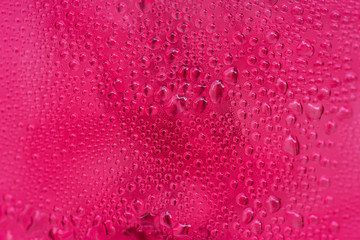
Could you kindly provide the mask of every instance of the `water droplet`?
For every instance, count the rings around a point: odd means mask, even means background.
[[[254,210],[251,208],[247,208],[243,210],[242,217],[242,222],[246,224],[248,224],[253,220],[254,216]]]
[[[301,105],[300,101],[296,100],[294,100],[288,104],[289,109],[291,109],[294,113],[299,114],[301,114],[303,110],[302,103]]]
[[[288,88],[288,85],[286,81],[280,78],[279,77],[276,83],[276,86],[278,89],[280,93],[285,94]]]
[[[236,67],[231,67],[227,69],[226,69],[223,74],[223,80],[228,83],[235,84],[237,83],[238,77],[238,71]]]
[[[294,156],[299,154],[299,143],[297,137],[289,135],[284,141],[283,148],[283,150]]]
[[[304,220],[303,216],[296,212],[292,211],[287,211],[286,214],[287,218],[286,218],[288,223],[294,227],[300,229],[298,228],[303,228],[304,224]]]
[[[281,207],[281,203],[280,199],[274,196],[270,195],[266,201],[268,208],[271,213],[277,212],[280,208]]]
[[[319,120],[321,117],[324,111],[324,108],[322,104],[318,103],[309,103],[306,105],[305,112],[307,117],[313,120]]]
[[[194,108],[196,112],[201,113],[206,109],[208,103],[207,102],[205,98],[199,98],[195,100],[194,103]]]
[[[225,87],[220,80],[215,80],[211,85],[209,91],[210,98],[213,103],[217,103],[218,105],[222,101],[225,94]]]
[[[314,54],[315,49],[314,48],[310,42],[309,40],[302,40],[298,45],[296,49],[297,54],[300,56],[313,56]]]
[[[172,217],[169,212],[166,212],[162,214],[160,219],[160,223],[164,226],[170,228],[174,225],[173,224]]]
[[[244,206],[248,204],[248,198],[245,194],[241,193],[239,193],[236,197],[236,203],[240,205],[240,206]]]

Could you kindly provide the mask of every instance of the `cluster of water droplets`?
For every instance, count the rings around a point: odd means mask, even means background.
[[[275,0],[198,0],[178,1],[155,0],[117,1],[58,0],[53,2],[24,0],[2,3],[1,17],[0,106],[1,118],[0,169],[0,236],[6,239],[284,239],[349,239],[359,235],[359,179],[360,133],[357,127],[359,123],[359,97],[360,5],[359,1]]]

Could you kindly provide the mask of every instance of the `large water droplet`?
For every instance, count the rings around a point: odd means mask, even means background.
[[[315,51],[314,47],[312,45],[309,40],[302,40],[298,45],[296,49],[297,54],[300,56],[310,56],[314,55],[314,51]]]
[[[280,209],[281,205],[281,200],[278,198],[274,196],[270,195],[266,201],[268,208],[271,213],[277,212]]]
[[[307,117],[313,120],[319,120],[321,117],[324,111],[324,108],[322,104],[320,103],[309,103],[306,105],[305,112]]]
[[[298,140],[296,136],[291,136],[291,135],[285,138],[283,146],[283,150],[289,153],[294,156],[299,154],[299,144]]]
[[[222,101],[225,94],[225,87],[221,81],[219,80],[215,80],[211,85],[209,91],[210,98],[213,103],[217,103],[218,105]]]
[[[227,69],[226,69],[223,74],[223,80],[228,83],[235,84],[237,83],[238,77],[238,69],[235,67],[231,67]]]

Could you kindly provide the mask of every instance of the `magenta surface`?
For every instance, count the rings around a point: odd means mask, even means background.
[[[0,0],[0,240],[138,239],[142,240],[221,239],[274,239],[278,240],[319,239],[360,240],[360,2],[356,0],[56,0]]]

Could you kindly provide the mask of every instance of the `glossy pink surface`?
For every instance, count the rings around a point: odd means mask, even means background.
[[[181,0],[40,0],[0,1],[0,239],[54,239],[150,239],[277,239],[360,239],[360,93],[359,89],[360,61],[360,2],[356,0]]]

